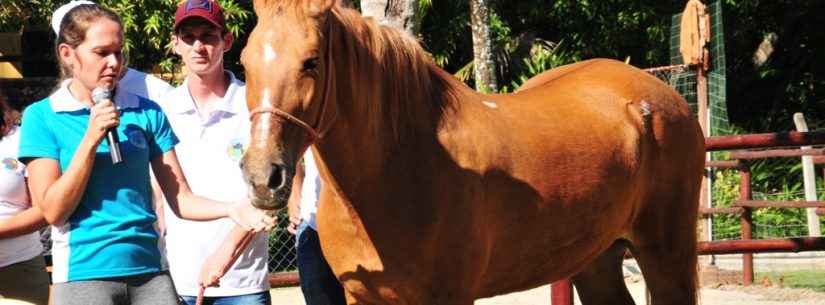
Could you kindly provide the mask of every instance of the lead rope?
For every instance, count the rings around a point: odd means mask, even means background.
[[[238,258],[245,250],[253,238],[257,234],[252,232],[247,232],[242,239],[238,247],[233,254],[230,261],[221,271],[220,277],[222,277],[235,262]],[[198,293],[196,300],[196,305],[202,305],[205,291],[206,287],[201,286]]]

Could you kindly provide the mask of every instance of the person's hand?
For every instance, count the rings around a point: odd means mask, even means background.
[[[302,222],[302,218],[300,214],[300,211],[295,211],[298,209],[290,209],[288,212],[289,219],[289,223],[287,227],[287,231],[293,235],[297,234],[297,228]]]
[[[119,124],[119,113],[111,100],[105,100],[90,107],[90,113],[88,125],[86,133],[92,140],[99,144],[105,136],[107,131],[111,128],[116,128]]]
[[[255,208],[248,200],[231,206],[228,211],[229,217],[238,225],[245,230],[254,232],[258,232],[273,229],[277,224],[277,218],[274,213],[274,211],[269,212]]]
[[[209,287],[218,286],[220,279],[228,269],[232,263],[232,251],[226,247],[219,247],[214,253],[207,258],[202,266],[198,280],[198,284],[202,287]]]

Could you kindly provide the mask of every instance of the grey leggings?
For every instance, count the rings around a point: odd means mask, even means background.
[[[148,274],[97,280],[88,280],[53,284],[53,305],[177,305],[177,296],[170,277],[167,273],[154,273]]]

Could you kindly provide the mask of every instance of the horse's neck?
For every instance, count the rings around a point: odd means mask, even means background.
[[[412,174],[405,172],[420,164],[438,162],[445,159],[446,152],[440,147],[437,139],[439,130],[452,111],[461,108],[455,105],[459,96],[473,94],[471,90],[445,72],[430,64],[428,60],[420,55],[421,50],[409,48],[411,44],[393,45],[370,45],[376,43],[392,43],[406,38],[393,36],[377,38],[363,35],[400,35],[365,23],[359,20],[349,22],[356,29],[338,28],[331,39],[342,44],[333,49],[335,103],[338,107],[336,122],[318,148],[333,179],[339,184],[343,191],[362,194],[366,192],[382,192],[369,187],[370,183],[391,180],[395,183],[412,183]]]

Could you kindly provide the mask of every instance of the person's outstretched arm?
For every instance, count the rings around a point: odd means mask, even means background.
[[[277,223],[277,217],[269,215],[263,211],[253,207],[248,200],[235,204],[219,202],[195,195],[190,189],[176,156],[175,150],[171,149],[151,160],[152,169],[170,208],[181,219],[206,221],[225,217],[229,217],[245,230],[256,232],[273,228]]]

